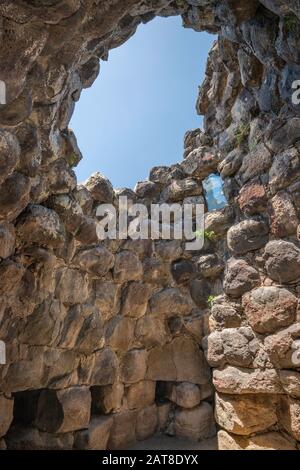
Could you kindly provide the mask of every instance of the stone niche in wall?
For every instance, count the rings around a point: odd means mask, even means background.
[[[300,438],[300,362],[297,354],[300,338],[299,306],[300,282],[299,206],[300,200],[300,107],[293,83],[300,79],[299,33],[300,12],[297,0],[249,0],[246,4],[229,0],[163,0],[49,1],[17,1],[0,4],[2,30],[0,54],[0,79],[5,85],[5,104],[0,104],[0,339],[5,345],[5,364],[0,365],[0,449],[121,449],[158,432],[198,441],[218,435],[218,449],[299,449]],[[83,185],[78,186],[73,169],[82,156],[68,124],[82,90],[92,85],[99,72],[99,60],[106,60],[109,50],[125,42],[140,24],[158,16],[182,15],[184,27],[220,34],[208,57],[205,81],[200,88],[197,109],[204,117],[204,129],[186,132],[182,163],[151,169],[148,180],[137,184],[135,190],[115,190],[102,174],[95,174]],[[119,195],[144,204],[205,202],[205,181],[213,175],[221,176],[226,206],[205,212],[205,246],[198,252],[186,251],[184,240],[98,240],[96,210],[100,203],[118,204]]]

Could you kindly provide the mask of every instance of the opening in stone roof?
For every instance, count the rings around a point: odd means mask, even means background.
[[[214,34],[200,33],[182,27],[182,20],[179,16],[170,18],[158,18],[145,25],[141,25],[135,35],[119,48],[110,51],[108,62],[101,62],[101,70],[98,78],[91,88],[83,92],[71,122],[71,126],[77,137],[79,145],[84,157],[76,169],[79,182],[86,180],[92,173],[99,171],[111,181],[114,187],[134,187],[136,182],[147,178],[152,167],[160,165],[170,165],[183,160],[183,140],[186,130],[202,127],[202,117],[198,116],[195,107],[199,85],[203,82],[208,53],[215,39]]]

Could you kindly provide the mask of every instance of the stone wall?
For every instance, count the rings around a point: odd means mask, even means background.
[[[300,106],[292,103],[292,82],[300,78],[299,35],[300,8],[297,0],[250,0],[245,4],[228,0],[154,0],[145,2],[136,0],[78,1],[18,1],[0,3],[1,24],[0,77],[7,85],[7,105],[0,105],[0,184],[0,269],[1,273],[0,338],[7,344],[7,364],[0,367],[0,447],[14,448],[121,448],[161,431],[198,440],[214,435],[213,405],[215,412],[220,449],[296,449],[300,440],[300,369],[293,355],[300,328],[298,308],[300,267],[299,223],[300,179]],[[106,60],[109,49],[121,44],[134,33],[139,23],[152,20],[154,16],[182,15],[185,26],[220,34],[209,56],[205,81],[200,89],[197,111],[205,116],[205,131],[192,131],[186,134],[183,163],[167,168],[152,169],[148,181],[137,184],[135,191],[115,191],[105,176],[93,175],[84,186],[78,186],[72,169],[81,158],[74,134],[67,126],[82,89],[91,86],[99,71],[99,59]],[[184,251],[184,244],[176,241],[115,241],[98,244],[95,211],[99,203],[116,203],[119,195],[128,195],[132,200],[148,204],[159,201],[170,202],[203,201],[202,182],[210,173],[220,172],[229,204],[224,210],[206,213],[206,231],[213,233],[200,253]],[[213,370],[212,376],[204,355]]]

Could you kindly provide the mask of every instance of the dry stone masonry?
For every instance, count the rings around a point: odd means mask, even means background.
[[[293,83],[300,78],[300,6],[298,0],[249,0],[243,3],[232,0],[46,0],[5,0],[0,3],[1,22],[0,79],[6,84],[6,104],[0,104],[0,339],[6,343],[7,362],[0,366],[0,449],[120,449],[159,432],[201,441],[218,433],[218,449],[299,449],[300,440],[300,362],[295,349],[300,339],[299,297],[300,293],[300,115],[300,105],[293,98]],[[67,126],[83,88],[90,87],[99,73],[100,61],[108,58],[109,50],[124,43],[134,33],[138,25],[159,16],[181,15],[185,27],[219,34],[208,59],[205,81],[200,89],[196,110],[205,118],[204,131],[196,130],[186,133],[183,163],[151,169],[148,181],[138,183],[134,191],[128,189],[116,190],[102,174],[95,174],[83,185],[78,185],[73,169],[82,157],[73,133]],[[184,241],[121,240],[99,243],[96,233],[96,208],[99,203],[117,203],[119,195],[127,195],[133,202],[204,202],[202,181],[214,172],[221,175],[228,204],[225,208],[205,213],[207,235],[201,252],[186,252]]]

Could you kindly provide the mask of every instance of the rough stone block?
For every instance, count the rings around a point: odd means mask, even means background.
[[[264,431],[277,423],[276,406],[277,401],[276,396],[256,395],[244,395],[240,396],[217,394],[216,395],[215,414],[218,424],[227,431],[234,434],[243,435],[249,435],[253,433]]]
[[[57,391],[51,390],[43,390],[40,395],[38,402],[36,425],[41,431],[58,434],[61,433],[66,433],[86,428],[88,427],[90,419],[91,401],[91,395],[89,389],[86,387],[75,387]]]
[[[106,450],[110,432],[113,424],[113,417],[112,416],[108,417],[93,417],[89,425],[88,429],[83,430],[75,433],[75,440],[74,445],[75,449],[86,450]]]

